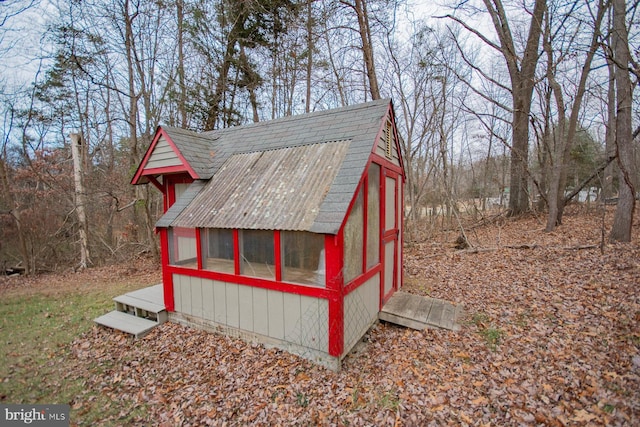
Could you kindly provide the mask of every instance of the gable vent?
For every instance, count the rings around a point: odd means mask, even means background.
[[[386,157],[391,159],[392,157],[393,159],[392,142],[392,131],[391,122],[387,120],[386,127]]]

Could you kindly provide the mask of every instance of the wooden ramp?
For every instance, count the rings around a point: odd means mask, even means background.
[[[462,314],[462,307],[454,305],[446,301],[438,299],[420,296],[400,291],[397,291],[387,302],[379,313],[379,319],[385,321],[420,330],[427,328],[438,328],[456,331],[460,329],[460,325],[457,323]]]
[[[138,339],[146,334],[152,329],[167,320],[167,313],[164,305],[162,284],[157,285],[137,290],[114,298],[115,306],[115,310],[97,318],[93,321],[101,325],[132,334]]]

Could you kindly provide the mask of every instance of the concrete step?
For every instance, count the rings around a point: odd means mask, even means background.
[[[154,321],[139,317],[119,311],[113,311],[94,319],[94,322],[104,326],[132,334],[137,338],[143,337],[145,335],[152,329],[161,323]]]

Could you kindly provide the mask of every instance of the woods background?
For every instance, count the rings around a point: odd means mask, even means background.
[[[634,92],[640,77],[640,31],[637,0],[495,0],[443,1],[443,5],[424,7],[413,1],[365,0],[94,0],[82,1],[8,0],[0,3],[0,133],[0,272],[15,266],[29,273],[120,262],[139,256],[159,257],[154,225],[163,208],[160,194],[149,186],[130,186],[130,180],[159,123],[202,131],[354,104],[382,97],[392,97],[398,120],[407,175],[406,192],[407,240],[423,239],[439,227],[462,227],[465,220],[486,218],[499,213],[518,215],[533,210],[545,218],[547,232],[561,225],[565,204],[579,200],[600,208],[608,201],[617,205],[609,239],[629,242],[639,183],[639,96]]]

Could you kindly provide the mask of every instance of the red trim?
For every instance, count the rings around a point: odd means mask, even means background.
[[[165,176],[165,186],[166,190],[164,194],[165,212],[174,204],[176,200],[175,187],[178,184],[189,184],[193,182],[193,178],[185,174],[175,175]]]
[[[160,125],[156,130],[154,137],[136,171],[130,183],[134,185],[140,184],[141,177],[144,175],[149,175],[153,171],[170,169],[175,167],[165,168],[144,169],[161,137],[164,137],[178,157],[182,164],[179,171],[181,172],[185,171],[194,179],[199,179],[198,175],[188,163],[168,134]],[[169,172],[162,172],[159,174],[167,173]]]
[[[343,292],[344,296],[345,296],[352,292],[377,274],[382,273],[382,267],[380,263],[378,263],[367,271],[367,272],[359,276],[347,284],[344,288]]]
[[[165,192],[165,185],[160,183],[155,176],[148,176],[149,181],[160,191],[163,193]]]
[[[141,176],[148,177],[148,176],[163,175],[178,173],[183,172],[189,173],[189,170],[182,165],[177,165],[173,166],[170,166],[154,168],[146,169],[143,170]]]
[[[330,291],[330,297],[328,303],[329,317],[329,355],[336,357],[341,356],[344,349],[344,320],[343,267],[343,239],[342,230],[337,236],[325,235],[325,247],[327,290]]]
[[[367,254],[368,232],[368,178],[369,164],[367,164],[365,175],[365,178],[362,183],[362,187],[358,190],[363,192],[363,255],[362,260],[361,273],[366,272],[367,266]]]
[[[282,282],[282,263],[281,242],[281,238],[280,231],[276,230],[274,233],[274,247],[275,277],[275,281]]]
[[[168,232],[166,228],[159,228],[161,252],[161,259],[163,283],[163,297],[166,310],[171,312],[175,311],[174,305],[173,282],[173,276],[169,264]]]
[[[202,239],[201,235],[203,231],[204,230],[200,228],[196,228],[195,234],[196,240],[196,252],[197,266],[198,270],[202,270],[203,268],[202,244]]]
[[[220,281],[242,285],[250,286],[300,295],[326,299],[330,298],[332,292],[324,288],[310,286],[283,282],[276,282],[271,280],[256,277],[230,274],[206,270],[199,270],[176,266],[169,265],[167,271],[173,274],[178,274],[187,276]]]
[[[239,230],[235,229],[233,230],[234,250],[234,272],[237,277],[238,275],[239,277],[241,268],[240,261],[240,241]]]

